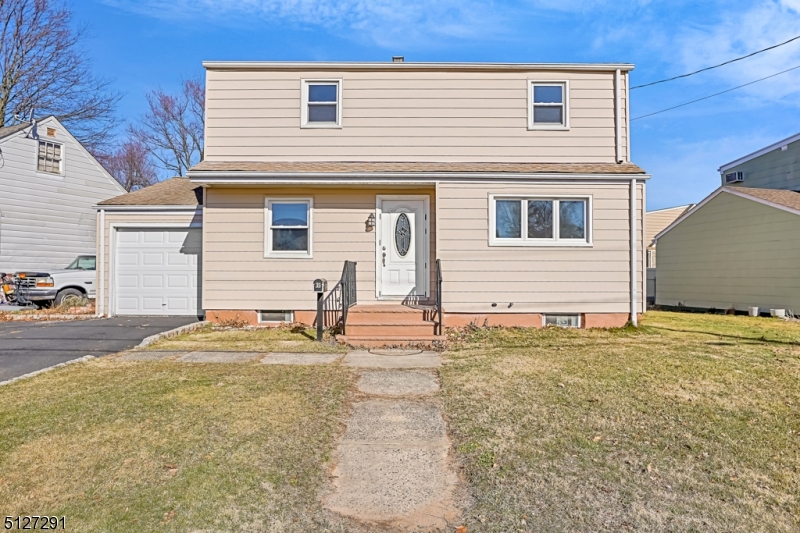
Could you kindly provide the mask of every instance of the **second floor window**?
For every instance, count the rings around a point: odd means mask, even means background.
[[[529,129],[564,129],[568,127],[568,82],[530,82],[530,90]]]
[[[304,80],[303,85],[302,127],[341,127],[341,82],[337,80],[326,81],[322,80],[318,81]]]
[[[38,155],[37,170],[43,172],[57,174],[61,174],[62,170],[62,147],[60,144],[44,141],[40,141],[38,147]]]

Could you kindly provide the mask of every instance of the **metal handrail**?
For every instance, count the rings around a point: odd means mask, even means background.
[[[437,317],[436,322],[436,327],[437,335],[442,335],[443,328],[442,297],[442,275],[440,259],[436,259],[435,264],[436,286],[436,313]]]
[[[356,266],[357,262],[345,261],[341,277],[339,281],[325,298],[324,304],[325,316],[324,320],[326,324],[340,326],[341,335],[346,333],[346,325],[349,307],[350,308],[357,304]]]

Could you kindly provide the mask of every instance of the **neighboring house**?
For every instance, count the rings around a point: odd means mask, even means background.
[[[365,339],[378,336],[409,340],[431,336],[436,315],[449,327],[470,324],[537,326],[557,324],[585,327],[621,326],[644,311],[644,228],[645,172],[629,161],[628,78],[632,65],[565,64],[263,63],[207,62],[205,160],[188,172],[192,182],[203,187],[202,306],[211,321],[244,320],[254,324],[287,321],[314,323],[317,298],[311,283],[318,278],[327,279],[326,308],[341,306],[337,286],[347,261],[355,282],[345,277],[346,296],[358,300],[347,316],[347,338]],[[111,264],[105,313],[121,313],[118,288],[124,276]],[[105,223],[106,230],[117,243],[121,232]],[[122,253],[107,243],[103,254]],[[149,220],[164,225],[154,210]],[[437,270],[443,281],[439,292]]]
[[[67,130],[56,118],[51,116],[41,120],[37,124],[23,123],[0,129],[0,272],[12,272],[23,270],[44,271],[66,267],[80,254],[91,254],[95,248],[96,234],[95,214],[92,205],[126,191]]]
[[[796,135],[720,167],[722,186],[658,234],[658,272],[656,305],[706,309],[732,309],[745,312],[750,307],[760,307],[762,314],[777,307],[800,313],[800,287],[797,276],[797,266],[800,262],[800,242],[796,237],[800,231],[800,188],[800,135]]]
[[[202,315],[200,292],[201,288],[202,216],[202,188],[186,178],[176,177],[136,191],[101,202],[97,205],[99,230],[96,253],[105,260],[98,262],[97,283],[99,288],[97,314],[142,315]]]
[[[695,205],[693,204],[679,206],[651,211],[646,212],[646,230],[645,241],[647,245],[646,259],[647,275],[647,300],[649,304],[654,302],[656,286],[656,244],[653,240],[655,236],[676,220],[679,216]]]

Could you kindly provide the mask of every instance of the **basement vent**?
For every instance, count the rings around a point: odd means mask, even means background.
[[[738,172],[733,172],[725,174],[725,184],[732,183],[736,183],[743,182],[744,180],[743,172],[737,171]]]
[[[263,311],[259,311],[259,322],[262,323],[283,323],[281,322],[292,323],[293,321],[293,312],[289,311],[265,311],[261,310]]]
[[[580,315],[544,315],[543,320],[543,326],[554,326],[568,328],[580,328],[581,324]]]

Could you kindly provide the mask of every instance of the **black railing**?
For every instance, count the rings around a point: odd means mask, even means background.
[[[324,306],[325,311],[324,315],[325,325],[337,325],[341,334],[346,334],[346,326],[348,311],[352,306],[357,305],[356,262],[349,261],[345,261],[341,278],[325,299]]]
[[[441,264],[439,259],[436,259],[435,264],[436,288],[436,335],[442,335],[443,326],[442,325],[443,321],[442,304],[442,279]]]

